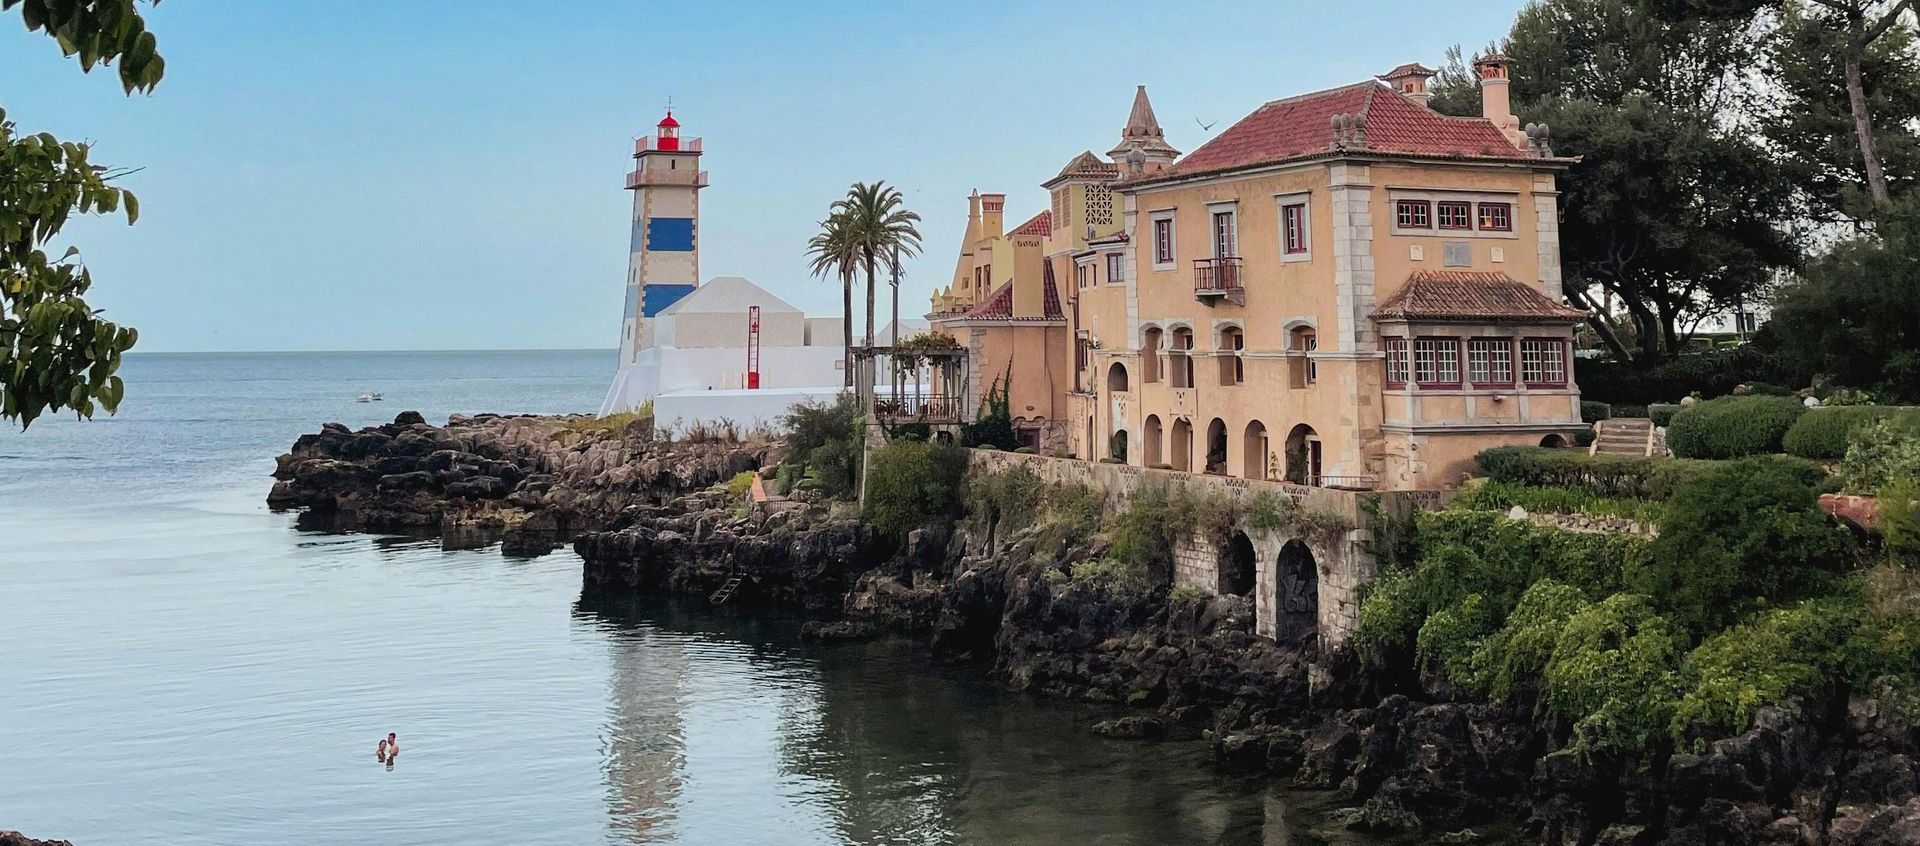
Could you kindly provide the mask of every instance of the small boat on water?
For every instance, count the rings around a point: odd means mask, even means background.
[[[383,400],[382,394],[376,392],[370,392],[359,395],[355,401],[362,403],[374,402]]]

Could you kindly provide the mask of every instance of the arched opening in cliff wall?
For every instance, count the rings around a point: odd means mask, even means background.
[[[1283,644],[1297,643],[1317,636],[1319,595],[1317,565],[1312,551],[1302,540],[1294,539],[1283,545],[1278,554],[1274,629],[1276,641]]]
[[[1142,441],[1142,466],[1155,467],[1163,462],[1162,453],[1163,435],[1162,424],[1158,415],[1148,415],[1144,422]]]
[[[1218,593],[1225,595],[1247,596],[1253,592],[1256,580],[1256,554],[1251,540],[1245,533],[1236,531],[1221,550],[1218,567]]]

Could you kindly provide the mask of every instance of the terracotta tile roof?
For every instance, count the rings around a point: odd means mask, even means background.
[[[1412,62],[1401,65],[1382,75],[1381,79],[1392,79],[1405,76],[1417,76],[1430,77],[1438,75],[1436,71],[1417,62]]]
[[[1050,261],[1045,267],[1043,282],[1043,316],[1013,317],[1013,283],[1009,282],[1002,285],[978,304],[962,313],[931,316],[953,320],[1036,321],[1058,321],[1064,319],[1057,287]]]
[[[1324,154],[1333,149],[1335,137],[1331,119],[1338,114],[1365,115],[1365,145],[1345,147],[1380,153],[1444,157],[1526,159],[1531,156],[1516,147],[1490,120],[1445,116],[1394,92],[1375,79],[1362,83],[1268,102],[1166,170],[1149,177],[1149,181],[1276,163],[1291,159]]]
[[[1072,159],[1056,176],[1056,180],[1076,177],[1087,178],[1111,178],[1119,174],[1119,165],[1101,160],[1090,151],[1084,151]]]
[[[1052,219],[1050,210],[1045,210],[1009,232],[1008,235],[1049,235],[1052,230]]]
[[[1566,306],[1544,295],[1537,289],[1498,272],[1442,271],[1415,271],[1401,289],[1378,304],[1371,316],[1377,320],[1443,321],[1494,320],[1537,322],[1572,322],[1584,319],[1586,312]]]

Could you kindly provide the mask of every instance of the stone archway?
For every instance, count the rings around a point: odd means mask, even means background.
[[[1565,448],[1569,445],[1567,440],[1563,435],[1556,433],[1545,435],[1538,444],[1542,447],[1558,449]]]
[[[1163,439],[1162,423],[1158,415],[1148,415],[1143,423],[1142,450],[1142,465],[1152,467],[1163,463],[1162,453]]]
[[[1221,549],[1218,567],[1218,593],[1224,595],[1249,596],[1254,589],[1256,584],[1256,553],[1251,540],[1244,532],[1236,531]]]
[[[1129,448],[1127,432],[1123,429],[1115,431],[1109,440],[1109,457],[1125,464],[1129,457]]]
[[[1129,390],[1129,380],[1127,371],[1123,364],[1116,362],[1109,368],[1107,378],[1107,389],[1111,392],[1125,392]]]
[[[1248,423],[1244,431],[1242,452],[1243,460],[1242,477],[1254,480],[1263,480],[1268,478],[1269,444],[1267,430],[1261,421],[1255,420]]]
[[[1192,424],[1184,418],[1178,418],[1173,421],[1171,439],[1169,461],[1173,469],[1181,471],[1190,471],[1192,458]]]
[[[1312,550],[1300,539],[1292,539],[1282,546],[1278,553],[1274,605],[1274,632],[1276,641],[1283,644],[1298,643],[1317,636],[1318,628],[1319,593],[1317,564]]]

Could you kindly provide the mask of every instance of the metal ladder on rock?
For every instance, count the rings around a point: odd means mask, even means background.
[[[710,596],[710,604],[719,605],[724,603],[733,596],[743,581],[742,577],[736,576],[730,578]]]

